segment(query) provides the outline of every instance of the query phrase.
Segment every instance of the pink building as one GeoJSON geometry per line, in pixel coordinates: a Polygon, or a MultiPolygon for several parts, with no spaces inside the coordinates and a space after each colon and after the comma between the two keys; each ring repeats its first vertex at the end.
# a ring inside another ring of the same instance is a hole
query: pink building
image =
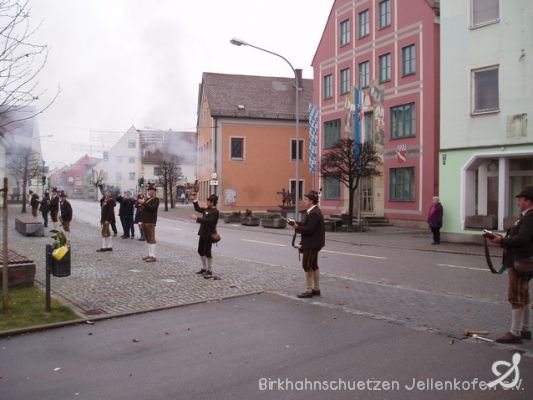
{"type": "MultiPolygon", "coordinates": [[[[353,92],[356,85],[363,90],[364,140],[373,142],[384,163],[382,177],[362,181],[355,209],[361,209],[361,216],[384,216],[390,219],[422,225],[426,220],[426,215],[433,196],[438,194],[439,93],[439,0],[411,0],[408,7],[401,0],[335,0],[312,64],[314,71],[314,104],[320,108],[319,154],[324,152],[341,137],[353,136],[353,92]]],[[[321,204],[326,213],[334,214],[346,210],[348,197],[344,186],[331,178],[325,179],[316,175],[317,186],[323,189],[321,204]]]]}

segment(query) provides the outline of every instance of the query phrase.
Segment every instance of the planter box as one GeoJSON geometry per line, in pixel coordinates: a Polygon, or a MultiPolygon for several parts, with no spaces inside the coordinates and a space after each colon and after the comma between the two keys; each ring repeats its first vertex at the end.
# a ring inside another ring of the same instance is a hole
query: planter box
{"type": "Polygon", "coordinates": [[[227,223],[240,223],[241,221],[241,216],[239,215],[228,215],[224,216],[224,222],[227,223]]]}
{"type": "Polygon", "coordinates": [[[281,229],[286,228],[288,222],[284,219],[278,218],[271,219],[265,218],[266,219],[261,219],[261,223],[264,228],[272,228],[281,229]]]}
{"type": "Polygon", "coordinates": [[[485,216],[477,215],[472,216],[467,216],[465,220],[465,227],[475,229],[497,229],[497,221],[496,216],[492,215],[485,216]]]}
{"type": "Polygon", "coordinates": [[[259,226],[260,222],[260,219],[256,217],[245,217],[241,219],[241,224],[247,226],[259,226]]]}
{"type": "MultiPolygon", "coordinates": [[[[33,286],[36,270],[36,266],[34,262],[26,257],[19,254],[11,250],[8,250],[8,287],[27,286],[33,286]]],[[[4,257],[3,252],[0,252],[0,265],[4,265],[4,257]]],[[[3,271],[0,271],[0,288],[3,284],[3,271]]]]}

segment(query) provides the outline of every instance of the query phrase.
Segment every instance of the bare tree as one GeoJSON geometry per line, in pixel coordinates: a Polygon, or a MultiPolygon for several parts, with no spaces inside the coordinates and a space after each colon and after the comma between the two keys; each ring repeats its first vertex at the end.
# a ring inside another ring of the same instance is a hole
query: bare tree
{"type": "Polygon", "coordinates": [[[165,211],[168,211],[168,202],[170,196],[171,202],[173,202],[173,185],[176,180],[177,172],[177,156],[168,156],[163,160],[159,162],[160,176],[163,186],[163,192],[165,207],[165,211]]]}
{"type": "Polygon", "coordinates": [[[354,140],[349,138],[341,139],[323,155],[320,164],[320,172],[323,177],[330,177],[342,183],[347,187],[349,196],[348,205],[349,225],[352,225],[353,217],[353,206],[355,193],[362,178],[369,177],[380,176],[381,174],[379,167],[382,163],[381,159],[371,143],[357,144],[356,151],[354,151],[354,140]]]}
{"type": "Polygon", "coordinates": [[[52,105],[59,94],[59,89],[42,108],[33,108],[34,104],[45,94],[45,90],[40,90],[37,77],[46,65],[49,50],[48,46],[33,43],[33,38],[39,27],[33,28],[30,23],[30,13],[29,0],[0,0],[0,135],[5,135],[7,126],[22,120],[30,119],[43,112],[52,105]],[[32,112],[19,114],[20,110],[32,110],[32,112]]]}
{"type": "Polygon", "coordinates": [[[40,154],[34,151],[30,148],[19,148],[19,151],[11,154],[11,159],[10,163],[7,167],[8,172],[18,181],[22,181],[22,212],[26,213],[26,193],[28,180],[37,178],[41,179],[44,167],[40,154]]]}

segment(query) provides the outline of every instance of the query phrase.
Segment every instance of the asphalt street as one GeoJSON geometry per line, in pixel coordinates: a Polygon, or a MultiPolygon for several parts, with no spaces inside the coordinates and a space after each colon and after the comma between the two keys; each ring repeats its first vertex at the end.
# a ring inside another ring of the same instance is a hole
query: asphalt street
{"type": "MultiPolygon", "coordinates": [[[[472,297],[419,286],[363,279],[339,269],[325,271],[322,281],[323,296],[309,300],[298,300],[293,296],[302,289],[303,277],[297,263],[265,262],[264,255],[236,257],[215,248],[217,270],[222,278],[218,281],[204,280],[194,273],[199,266],[194,244],[196,240],[196,224],[184,224],[191,212],[190,207],[162,212],[158,227],[169,239],[158,241],[158,262],[148,265],[141,262],[144,243],[116,238],[113,253],[95,253],[99,246],[97,208],[93,204],[73,201],[75,216],[72,237],[73,272],[69,278],[53,278],[52,289],[54,294],[96,325],[84,324],[0,339],[0,393],[8,393],[7,399],[31,398],[38,392],[40,398],[180,398],[495,398],[501,398],[501,391],[466,390],[410,389],[408,383],[425,377],[431,380],[496,380],[491,367],[495,361],[510,362],[513,354],[522,354],[518,368],[523,379],[521,389],[506,393],[520,398],[531,392],[532,343],[507,347],[465,337],[462,330],[467,327],[489,330],[493,335],[508,329],[509,307],[499,296],[486,297],[482,292],[472,297]],[[394,390],[353,390],[325,390],[325,385],[319,385],[321,390],[286,390],[279,379],[287,383],[378,380],[383,384],[392,383],[394,390]]],[[[504,281],[484,277],[481,268],[453,266],[454,257],[462,255],[481,257],[481,246],[448,243],[431,247],[428,232],[393,227],[373,230],[363,234],[329,233],[326,249],[353,254],[353,246],[363,244],[374,250],[372,258],[395,251],[410,252],[408,257],[426,260],[426,255],[450,259],[448,263],[440,262],[444,268],[453,269],[455,277],[467,281],[477,274],[486,281],[492,291],[504,286],[504,281]]],[[[37,282],[44,283],[44,248],[49,238],[25,238],[15,232],[10,223],[10,247],[37,261],[37,282]]],[[[246,228],[221,224],[222,236],[227,239],[238,232],[254,243],[263,228],[246,228]]],[[[290,230],[270,233],[289,240],[290,230]]],[[[12,218],[19,212],[10,208],[12,218]]]]}

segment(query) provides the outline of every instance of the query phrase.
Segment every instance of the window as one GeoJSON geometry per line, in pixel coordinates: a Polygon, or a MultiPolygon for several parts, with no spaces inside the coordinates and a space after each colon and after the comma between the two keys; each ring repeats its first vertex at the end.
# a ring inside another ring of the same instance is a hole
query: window
{"type": "MultiPolygon", "coordinates": [[[[303,198],[303,182],[302,180],[298,180],[299,184],[298,187],[299,191],[298,196],[298,200],[302,200],[303,198]]],[[[291,194],[295,195],[296,191],[296,180],[291,180],[290,183],[290,190],[291,194]]]]}
{"type": "Polygon", "coordinates": [[[343,46],[349,43],[350,41],[350,20],[345,20],[340,23],[340,45],[343,46]]]}
{"type": "Polygon", "coordinates": [[[115,180],[118,182],[122,180],[122,176],[121,172],[116,172],[115,175],[115,180]]]}
{"type": "Polygon", "coordinates": [[[324,89],[323,87],[324,93],[324,99],[329,99],[333,97],[332,86],[332,74],[331,74],[324,76],[324,89]]]}
{"type": "Polygon", "coordinates": [[[391,77],[391,57],[390,53],[385,54],[379,57],[379,64],[380,68],[379,75],[379,79],[380,83],[387,82],[385,81],[390,81],[391,77]]]}
{"type": "Polygon", "coordinates": [[[103,160],[105,161],[109,161],[109,152],[107,151],[103,151],[103,160]]]}
{"type": "MultiPolygon", "coordinates": [[[[294,161],[297,159],[297,148],[296,146],[297,142],[294,138],[291,141],[291,160],[294,161]]],[[[303,160],[303,148],[304,142],[301,138],[297,141],[299,142],[298,151],[298,160],[303,160]]]]}
{"type": "Polygon", "coordinates": [[[498,111],[499,109],[499,67],[497,66],[480,69],[472,71],[473,91],[473,113],[478,113],[498,111]]]}
{"type": "Polygon", "coordinates": [[[330,148],[338,142],[340,138],[340,119],[335,119],[337,120],[328,121],[324,123],[324,148],[330,148]]]}
{"type": "Polygon", "coordinates": [[[244,150],[244,138],[231,138],[231,145],[230,143],[231,149],[230,148],[231,153],[231,159],[234,160],[243,160],[244,150]]]}
{"type": "Polygon", "coordinates": [[[340,188],[340,182],[335,177],[329,176],[325,176],[323,182],[323,195],[324,199],[337,200],[341,198],[340,188]]]}
{"type": "Polygon", "coordinates": [[[135,175],[135,172],[129,172],[129,180],[131,181],[135,181],[136,178],[135,177],[136,173],[135,175]]]}
{"type": "Polygon", "coordinates": [[[374,136],[373,132],[374,126],[374,116],[373,112],[365,112],[364,115],[365,142],[372,143],[374,142],[374,136]]]}
{"type": "Polygon", "coordinates": [[[365,37],[365,36],[369,35],[369,10],[362,11],[364,12],[359,13],[359,38],[365,37]]]}
{"type": "Polygon", "coordinates": [[[160,167],[154,166],[154,176],[161,176],[163,175],[162,170],[160,167]]]}
{"type": "Polygon", "coordinates": [[[381,29],[391,25],[391,7],[390,0],[384,0],[379,2],[379,28],[381,29]]]}
{"type": "Polygon", "coordinates": [[[136,148],[136,144],[135,140],[129,140],[128,143],[128,148],[136,148]]]}
{"type": "Polygon", "coordinates": [[[499,21],[499,0],[471,0],[471,21],[472,27],[475,27],[497,22],[499,21]]]}
{"type": "Polygon", "coordinates": [[[369,86],[369,61],[366,61],[359,64],[359,84],[360,88],[364,88],[369,86]]]}
{"type": "Polygon", "coordinates": [[[416,133],[415,110],[415,103],[410,103],[394,107],[391,107],[391,124],[391,139],[397,139],[409,137],[414,137],[416,133]]]}
{"type": "Polygon", "coordinates": [[[136,161],[136,157],[129,156],[131,157],[128,158],[130,164],[131,163],[135,163],[136,161]]]}
{"type": "Polygon", "coordinates": [[[341,75],[340,90],[341,94],[345,94],[349,92],[350,90],[350,69],[348,68],[346,69],[341,70],[341,75]]]}
{"type": "Polygon", "coordinates": [[[416,59],[415,44],[402,48],[402,75],[404,76],[411,75],[416,73],[416,59]]]}
{"type": "Polygon", "coordinates": [[[389,185],[390,201],[415,201],[415,184],[414,167],[408,167],[406,168],[394,168],[390,169],[390,178],[389,185]]]}

